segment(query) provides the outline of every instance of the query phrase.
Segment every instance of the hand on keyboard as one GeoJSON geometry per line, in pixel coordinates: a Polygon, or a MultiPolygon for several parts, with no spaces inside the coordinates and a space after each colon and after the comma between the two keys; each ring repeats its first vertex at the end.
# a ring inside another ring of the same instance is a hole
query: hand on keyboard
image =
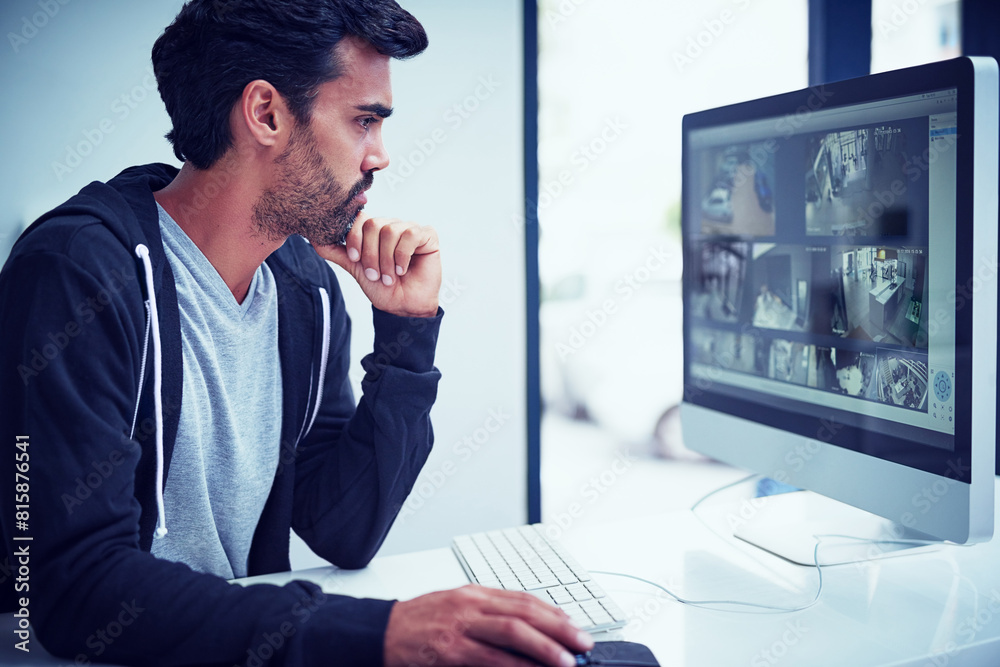
{"type": "Polygon", "coordinates": [[[595,644],[588,634],[579,630],[565,613],[528,593],[501,590],[470,585],[454,590],[433,593],[395,604],[391,611],[385,637],[385,666],[390,667],[406,667],[413,664],[438,666],[487,664],[502,667],[523,666],[533,664],[512,654],[513,651],[548,667],[573,667],[576,663],[572,653],[585,653],[595,644]]]}
{"type": "Polygon", "coordinates": [[[515,528],[459,536],[453,539],[453,550],[472,581],[487,587],[529,592],[545,602],[556,605],[579,626],[589,632],[602,632],[624,627],[626,619],[622,610],[559,543],[548,538],[537,524],[515,528]]]}

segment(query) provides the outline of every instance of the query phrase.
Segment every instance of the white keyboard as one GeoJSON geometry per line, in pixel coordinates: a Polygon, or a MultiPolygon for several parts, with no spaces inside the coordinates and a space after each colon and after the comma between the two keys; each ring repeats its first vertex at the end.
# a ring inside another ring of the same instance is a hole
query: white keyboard
{"type": "Polygon", "coordinates": [[[583,629],[592,633],[622,628],[626,623],[625,615],[619,607],[561,545],[547,537],[538,524],[514,528],[467,535],[454,538],[452,547],[471,581],[484,586],[509,590],[526,591],[563,610],[583,629]]]}

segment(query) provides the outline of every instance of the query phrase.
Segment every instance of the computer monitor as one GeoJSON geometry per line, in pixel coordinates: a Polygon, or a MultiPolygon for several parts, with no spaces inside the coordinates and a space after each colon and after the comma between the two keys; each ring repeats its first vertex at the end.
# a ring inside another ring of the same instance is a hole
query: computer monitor
{"type": "MultiPolygon", "coordinates": [[[[761,545],[798,562],[813,563],[815,535],[825,532],[880,538],[886,543],[903,535],[961,543],[989,540],[993,531],[997,335],[997,268],[998,100],[997,63],[989,57],[959,59],[853,79],[687,115],[683,120],[684,394],[681,416],[685,444],[698,452],[840,502],[819,502],[840,519],[794,522],[759,530],[752,540],[788,539],[791,543],[761,545]]],[[[803,494],[788,494],[786,506],[803,504],[803,494]]]]}

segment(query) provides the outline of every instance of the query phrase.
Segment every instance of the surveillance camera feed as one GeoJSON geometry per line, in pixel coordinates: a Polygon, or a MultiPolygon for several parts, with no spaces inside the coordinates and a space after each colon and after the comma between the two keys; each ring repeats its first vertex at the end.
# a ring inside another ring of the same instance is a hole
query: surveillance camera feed
{"type": "Polygon", "coordinates": [[[938,433],[927,444],[949,447],[954,433],[954,400],[950,392],[935,392],[940,376],[954,384],[954,324],[931,316],[954,308],[955,245],[956,107],[953,89],[833,111],[820,108],[802,114],[691,130],[685,154],[685,238],[688,254],[689,361],[691,374],[721,390],[736,388],[735,396],[757,395],[785,397],[938,433]]]}

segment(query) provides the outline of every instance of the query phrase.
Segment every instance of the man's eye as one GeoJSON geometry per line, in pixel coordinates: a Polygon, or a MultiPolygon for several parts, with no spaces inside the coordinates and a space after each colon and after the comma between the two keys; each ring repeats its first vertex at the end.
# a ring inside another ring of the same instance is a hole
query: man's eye
{"type": "Polygon", "coordinates": [[[370,125],[376,122],[376,117],[370,116],[360,119],[360,123],[364,129],[368,129],[370,125]]]}

